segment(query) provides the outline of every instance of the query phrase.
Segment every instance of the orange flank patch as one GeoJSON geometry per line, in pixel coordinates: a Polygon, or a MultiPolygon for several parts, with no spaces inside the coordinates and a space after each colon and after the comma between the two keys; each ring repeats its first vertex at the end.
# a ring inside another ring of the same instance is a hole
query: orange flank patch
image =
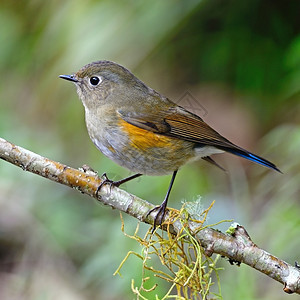
{"type": "Polygon", "coordinates": [[[142,129],[127,122],[121,119],[120,124],[121,126],[123,131],[127,134],[131,141],[131,145],[137,148],[141,149],[146,150],[149,148],[156,147],[160,147],[162,148],[167,147],[171,150],[174,146],[174,139],[170,137],[163,136],[144,129],[142,129]]]}

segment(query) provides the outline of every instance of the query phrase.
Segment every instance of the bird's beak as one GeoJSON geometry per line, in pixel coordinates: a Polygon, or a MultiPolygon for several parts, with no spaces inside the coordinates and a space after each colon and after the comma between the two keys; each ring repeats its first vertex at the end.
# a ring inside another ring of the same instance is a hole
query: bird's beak
{"type": "Polygon", "coordinates": [[[75,83],[79,81],[74,77],[76,76],[73,75],[61,75],[58,77],[66,80],[71,81],[75,83]]]}

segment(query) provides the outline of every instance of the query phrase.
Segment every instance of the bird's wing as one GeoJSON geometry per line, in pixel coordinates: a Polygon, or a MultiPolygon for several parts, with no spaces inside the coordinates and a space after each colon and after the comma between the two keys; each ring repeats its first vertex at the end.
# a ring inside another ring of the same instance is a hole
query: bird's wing
{"type": "MultiPolygon", "coordinates": [[[[195,143],[195,147],[209,146],[213,146],[219,149],[247,159],[273,169],[280,172],[280,171],[274,164],[263,158],[251,153],[248,151],[232,143],[217,132],[208,125],[198,116],[187,111],[182,107],[174,105],[165,109],[160,108],[156,112],[154,108],[147,109],[147,113],[138,113],[124,109],[120,109],[118,112],[121,118],[128,123],[143,129],[151,131],[155,133],[181,139],[195,143]]],[[[210,158],[208,162],[212,162],[210,158]]]]}
{"type": "Polygon", "coordinates": [[[199,117],[187,111],[183,108],[177,106],[172,108],[151,113],[138,113],[130,111],[120,110],[118,112],[122,119],[131,124],[143,129],[151,131],[155,133],[181,139],[199,144],[199,146],[206,145],[210,146],[233,147],[234,145],[209,126],[199,117]]]}

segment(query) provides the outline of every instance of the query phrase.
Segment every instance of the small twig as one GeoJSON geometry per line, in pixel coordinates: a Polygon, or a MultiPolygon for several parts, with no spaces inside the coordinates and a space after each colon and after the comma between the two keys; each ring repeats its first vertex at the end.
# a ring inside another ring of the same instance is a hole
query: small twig
{"type": "MultiPolygon", "coordinates": [[[[148,215],[148,211],[154,207],[152,204],[116,187],[110,189],[110,185],[104,185],[96,195],[97,187],[101,184],[102,180],[96,173],[90,170],[83,171],[69,167],[60,163],[50,160],[0,138],[0,158],[22,168],[22,169],[76,189],[96,199],[104,204],[124,212],[132,216],[145,223],[153,224],[155,213],[148,215]]],[[[246,264],[265,274],[283,284],[285,293],[296,293],[300,294],[300,270],[298,265],[293,266],[268,253],[255,245],[246,231],[243,226],[237,225],[233,226],[230,234],[225,234],[211,228],[207,227],[197,231],[199,227],[199,223],[189,221],[189,225],[191,232],[195,232],[194,237],[199,240],[207,255],[211,255],[214,253],[220,254],[227,257],[232,261],[246,264]]],[[[171,228],[174,232],[179,232],[183,229],[180,221],[176,219],[171,228]]]]}

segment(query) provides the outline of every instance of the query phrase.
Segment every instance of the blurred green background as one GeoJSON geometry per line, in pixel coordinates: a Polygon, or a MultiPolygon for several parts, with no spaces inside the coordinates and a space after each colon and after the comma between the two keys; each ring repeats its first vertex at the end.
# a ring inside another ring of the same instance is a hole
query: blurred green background
{"type": "MultiPolygon", "coordinates": [[[[182,199],[191,201],[201,194],[204,207],[208,207],[212,200],[217,200],[208,220],[212,223],[225,219],[233,219],[246,227],[254,242],[271,253],[292,264],[300,258],[300,183],[300,164],[299,160],[300,138],[300,1],[223,1],[219,0],[201,1],[107,1],[85,0],[47,1],[30,0],[26,1],[0,1],[0,136],[16,144],[54,160],[75,167],[87,164],[102,173],[106,171],[111,179],[120,179],[130,173],[105,158],[90,141],[85,127],[83,106],[78,99],[74,86],[59,79],[57,75],[75,72],[86,63],[102,59],[113,60],[127,67],[151,87],[199,114],[214,128],[233,142],[272,161],[283,171],[282,175],[252,163],[227,155],[214,156],[216,160],[228,170],[228,175],[203,161],[186,166],[179,172],[169,203],[171,207],[180,208],[182,199]],[[185,96],[187,91],[192,95],[192,103],[185,96]]],[[[131,277],[138,285],[141,275],[140,262],[132,256],[121,271],[123,277],[112,275],[129,249],[141,252],[140,246],[122,235],[119,213],[97,203],[84,195],[21,170],[0,160],[0,299],[130,299],[134,297],[130,289],[131,277]]],[[[223,259],[219,264],[226,269],[220,272],[223,299],[299,299],[296,295],[286,295],[278,283],[246,266],[231,266],[223,259]]],[[[162,202],[171,176],[159,177],[145,177],[125,185],[125,189],[156,204],[162,202]]],[[[126,232],[133,233],[137,220],[124,215],[126,232]]],[[[167,283],[160,281],[156,292],[161,298],[169,287],[167,283]]],[[[219,229],[225,230],[230,224],[223,224],[219,229]]],[[[141,225],[143,233],[149,227],[141,225]]]]}

